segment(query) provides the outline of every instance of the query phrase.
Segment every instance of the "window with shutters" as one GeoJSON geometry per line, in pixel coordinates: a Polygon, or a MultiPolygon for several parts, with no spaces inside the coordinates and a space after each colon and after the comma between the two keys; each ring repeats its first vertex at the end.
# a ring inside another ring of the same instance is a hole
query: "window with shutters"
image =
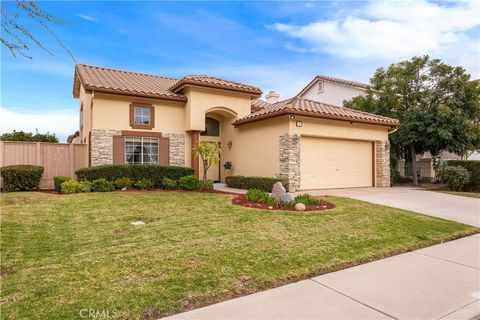
{"type": "Polygon", "coordinates": [[[158,164],[159,144],[159,138],[143,137],[125,137],[125,163],[134,164],[158,164]]]}
{"type": "Polygon", "coordinates": [[[150,130],[150,129],[154,128],[155,110],[153,106],[148,104],[138,103],[132,103],[130,106],[130,126],[135,129],[146,129],[150,130]]]}

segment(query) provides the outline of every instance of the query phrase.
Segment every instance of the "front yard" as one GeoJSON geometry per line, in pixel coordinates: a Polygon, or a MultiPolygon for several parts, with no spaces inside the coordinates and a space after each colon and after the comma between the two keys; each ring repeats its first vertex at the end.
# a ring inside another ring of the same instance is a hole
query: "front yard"
{"type": "Polygon", "coordinates": [[[336,205],[334,209],[316,212],[289,212],[251,209],[232,205],[228,195],[171,192],[91,193],[65,196],[33,192],[29,193],[11,193],[2,195],[1,254],[1,297],[2,319],[65,319],[78,318],[83,309],[94,310],[99,314],[115,315],[116,319],[152,319],[240,295],[406,251],[477,232],[477,228],[409,212],[344,198],[328,198],[336,205]],[[130,223],[136,220],[147,222],[145,226],[134,226],[130,223]]]}

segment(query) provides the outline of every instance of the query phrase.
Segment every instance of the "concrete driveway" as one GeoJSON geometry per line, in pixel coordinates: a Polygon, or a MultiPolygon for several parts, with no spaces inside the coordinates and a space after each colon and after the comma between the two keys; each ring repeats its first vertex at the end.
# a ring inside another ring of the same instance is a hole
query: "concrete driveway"
{"type": "Polygon", "coordinates": [[[347,197],[373,203],[412,211],[421,213],[480,227],[480,199],[453,195],[417,188],[407,187],[393,187],[389,188],[361,188],[337,189],[305,191],[316,196],[322,196],[326,195],[347,197]]]}

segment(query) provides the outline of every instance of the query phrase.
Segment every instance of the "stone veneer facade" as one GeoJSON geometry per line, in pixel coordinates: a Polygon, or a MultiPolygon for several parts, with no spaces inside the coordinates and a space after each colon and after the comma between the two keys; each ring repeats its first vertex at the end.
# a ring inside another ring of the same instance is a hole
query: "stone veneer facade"
{"type": "Polygon", "coordinates": [[[90,137],[90,148],[91,166],[94,166],[113,163],[113,135],[121,135],[121,130],[97,129],[92,129],[90,137]]]}
{"type": "Polygon", "coordinates": [[[388,140],[386,141],[375,141],[376,150],[375,155],[376,153],[376,187],[390,187],[390,144],[388,140]]]}
{"type": "Polygon", "coordinates": [[[285,134],[280,137],[280,176],[288,179],[289,187],[289,191],[297,191],[300,187],[300,141],[301,139],[299,135],[295,134],[293,135],[285,134]]]}
{"type": "Polygon", "coordinates": [[[185,134],[181,133],[166,133],[161,135],[169,138],[169,161],[170,165],[179,166],[185,166],[185,134]]]}
{"type": "MultiPolygon", "coordinates": [[[[91,158],[91,165],[94,166],[113,163],[113,136],[122,134],[122,130],[97,129],[91,130],[91,142],[90,146],[91,158]]],[[[182,133],[166,133],[162,135],[169,138],[169,165],[185,166],[185,135],[182,133]]]]}

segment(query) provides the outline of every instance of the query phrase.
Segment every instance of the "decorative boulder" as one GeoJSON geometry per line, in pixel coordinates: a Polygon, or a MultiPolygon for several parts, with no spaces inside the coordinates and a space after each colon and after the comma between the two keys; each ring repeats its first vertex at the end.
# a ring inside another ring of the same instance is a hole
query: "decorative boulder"
{"type": "Polygon", "coordinates": [[[305,211],[306,208],[305,204],[301,203],[298,203],[295,205],[295,209],[298,211],[305,211]]]}
{"type": "Polygon", "coordinates": [[[288,202],[294,200],[294,197],[292,193],[288,192],[286,192],[285,197],[284,195],[283,201],[288,202]]]}
{"type": "Polygon", "coordinates": [[[273,186],[272,193],[272,197],[276,199],[276,200],[283,201],[284,198],[286,193],[286,189],[284,187],[281,182],[276,182],[273,186]]]}

